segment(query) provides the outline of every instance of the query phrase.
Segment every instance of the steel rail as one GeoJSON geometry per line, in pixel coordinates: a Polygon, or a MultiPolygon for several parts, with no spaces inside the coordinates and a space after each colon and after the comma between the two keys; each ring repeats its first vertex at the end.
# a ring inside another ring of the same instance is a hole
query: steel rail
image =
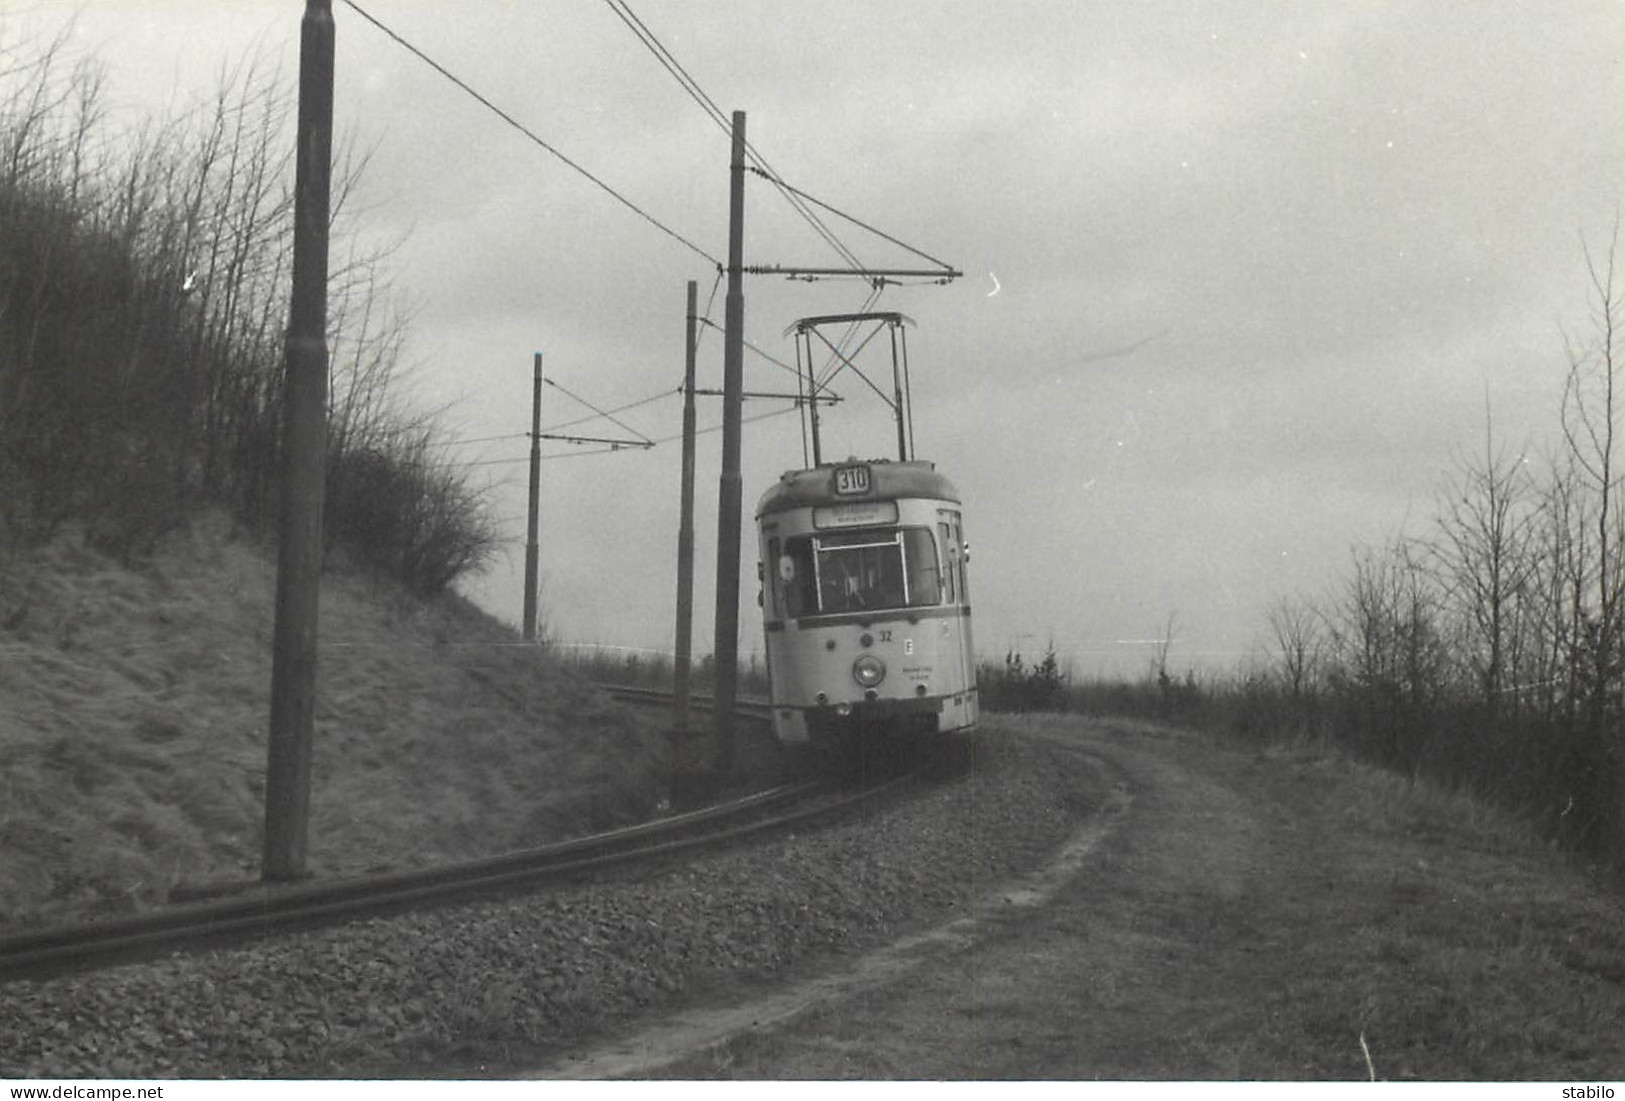
{"type": "MultiPolygon", "coordinates": [[[[653,706],[671,701],[673,695],[669,690],[618,685],[605,683],[595,683],[595,687],[616,698],[633,703],[653,706]]],[[[773,706],[767,701],[747,699],[735,700],[734,709],[736,716],[744,719],[763,722],[771,722],[773,706]]],[[[691,707],[702,710],[710,710],[714,705],[714,698],[703,695],[691,695],[689,702],[691,707]]]]}
{"type": "MultiPolygon", "coordinates": [[[[181,951],[213,947],[300,929],[441,902],[463,901],[504,890],[541,886],[581,873],[639,859],[658,858],[728,843],[789,826],[813,824],[917,778],[920,772],[910,772],[807,806],[808,799],[831,788],[825,779],[778,786],[746,797],[624,828],[528,849],[436,867],[370,875],[321,884],[282,886],[259,885],[246,894],[131,916],[17,932],[0,937],[0,982],[46,978],[70,971],[90,970],[181,951]]],[[[661,697],[656,691],[615,689],[613,694],[652,703],[661,697]]],[[[761,718],[761,705],[748,706],[750,719],[761,718]]]]}

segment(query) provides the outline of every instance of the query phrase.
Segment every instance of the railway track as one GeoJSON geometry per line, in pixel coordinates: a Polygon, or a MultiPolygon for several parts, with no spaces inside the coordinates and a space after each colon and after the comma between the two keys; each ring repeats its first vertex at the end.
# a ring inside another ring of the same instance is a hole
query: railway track
{"type": "MultiPolygon", "coordinates": [[[[600,683],[596,686],[613,697],[631,703],[650,706],[669,705],[672,701],[672,693],[665,690],[600,683]]],[[[743,719],[765,723],[770,722],[772,717],[772,707],[767,701],[743,699],[735,701],[734,714],[743,719]]],[[[713,709],[713,700],[709,696],[691,695],[689,705],[692,710],[709,711],[713,709]]]]}
{"type": "MultiPolygon", "coordinates": [[[[0,935],[0,983],[25,978],[36,979],[268,937],[294,930],[432,905],[465,901],[496,893],[538,888],[632,860],[665,858],[731,844],[749,836],[828,821],[918,778],[917,770],[845,791],[823,779],[783,785],[758,793],[622,829],[520,851],[426,869],[388,873],[317,884],[260,885],[232,897],[172,907],[150,913],[0,935]]],[[[611,693],[634,702],[661,703],[658,692],[616,689],[611,693]]],[[[742,704],[741,717],[758,719],[766,705],[742,704]]]]}

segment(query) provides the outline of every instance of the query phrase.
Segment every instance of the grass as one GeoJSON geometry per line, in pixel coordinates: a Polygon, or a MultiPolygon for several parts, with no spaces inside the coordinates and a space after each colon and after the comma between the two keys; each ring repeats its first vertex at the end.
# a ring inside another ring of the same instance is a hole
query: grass
{"type": "MultiPolygon", "coordinates": [[[[97,908],[143,908],[199,884],[256,877],[260,853],[275,568],[258,547],[234,538],[225,522],[212,518],[166,541],[151,559],[129,569],[65,536],[33,551],[8,551],[0,566],[0,921],[41,920],[97,908]]],[[[368,572],[337,570],[324,577],[309,862],[313,874],[330,875],[479,855],[573,835],[645,816],[661,797],[662,748],[644,719],[606,700],[552,658],[454,595],[423,601],[368,572]]]]}
{"type": "Polygon", "coordinates": [[[1148,724],[1037,714],[998,720],[1014,730],[1074,740],[1126,769],[1134,798],[1122,827],[1108,837],[1055,905],[972,951],[950,955],[905,983],[858,1002],[817,1009],[779,1033],[748,1036],[680,1067],[701,1077],[1103,1078],[1141,1080],[1611,1081],[1625,1066],[1625,902],[1527,826],[1465,796],[1410,782],[1305,745],[1241,749],[1225,740],[1148,724]]]}
{"type": "Polygon", "coordinates": [[[1625,1061],[1625,948],[1618,936],[1625,905],[1526,826],[1476,800],[1332,756],[1268,752],[1247,757],[1208,757],[1216,771],[1251,793],[1275,820],[1260,838],[1260,864],[1235,894],[1185,898],[1164,923],[1212,976],[1207,988],[1243,990],[1250,1005],[1224,999],[1207,1021],[1192,1021],[1185,1036],[1188,1057],[1226,1076],[1378,1077],[1394,1080],[1616,1077],[1625,1061]]]}
{"type": "MultiPolygon", "coordinates": [[[[953,1011],[930,1027],[963,1028],[971,1039],[949,1077],[1075,1067],[1078,1051],[1099,1055],[1090,1073],[1153,1078],[1616,1079],[1625,1061],[1625,911],[1618,897],[1524,823],[1470,796],[1360,765],[1310,740],[1262,744],[1176,733],[1151,721],[1107,722],[1113,740],[1139,750],[1167,784],[1143,783],[1130,825],[1105,844],[1086,884],[1008,962],[1027,968],[1021,985],[1002,984],[1000,967],[931,979],[953,1011]]],[[[274,575],[265,555],[214,519],[168,540],[150,560],[129,569],[67,537],[0,558],[0,922],[17,923],[159,903],[185,887],[257,874],[274,575]]],[[[452,596],[425,602],[365,572],[337,571],[324,581],[311,870],[325,875],[471,856],[584,832],[644,815],[661,796],[662,747],[649,729],[583,683],[628,674],[625,660],[563,664],[452,596]]],[[[918,1065],[870,1045],[887,1000],[823,1021],[869,1075],[918,1065]]],[[[1092,722],[1078,716],[1032,715],[999,720],[1052,733],[1092,722]]],[[[670,673],[642,658],[632,672],[646,684],[670,673]]],[[[750,1073],[750,1044],[732,1050],[733,1072],[750,1073]]]]}

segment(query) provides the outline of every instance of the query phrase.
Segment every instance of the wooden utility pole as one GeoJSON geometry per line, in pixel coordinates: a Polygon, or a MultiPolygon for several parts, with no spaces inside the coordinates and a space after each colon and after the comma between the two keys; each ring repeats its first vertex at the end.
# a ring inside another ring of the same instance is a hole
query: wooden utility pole
{"type": "Polygon", "coordinates": [[[744,304],[742,288],[744,178],[746,116],[742,110],[732,113],[729,243],[725,311],[722,467],[719,483],[719,504],[716,588],[714,708],[713,712],[714,760],[719,781],[725,781],[734,766],[733,710],[737,692],[738,632],[742,495],[741,466],[741,430],[744,304]]]}
{"type": "Polygon", "coordinates": [[[290,321],[286,345],[281,502],[262,870],[265,880],[293,880],[305,876],[317,656],[318,599],[323,546],[322,525],[325,483],[328,350],[326,339],[331,153],[335,33],[329,0],[307,0],[301,28],[295,210],[290,321]]]}
{"type": "Polygon", "coordinates": [[[542,384],[542,353],[535,352],[533,362],[533,399],[530,460],[529,469],[529,508],[528,513],[523,614],[523,639],[533,643],[536,638],[539,550],[538,532],[539,524],[539,494],[542,384]]]}
{"type": "Polygon", "coordinates": [[[696,452],[696,386],[697,283],[689,280],[687,287],[684,400],[682,426],[682,452],[676,610],[673,729],[678,732],[688,731],[690,694],[694,556],[694,519],[696,452]]]}

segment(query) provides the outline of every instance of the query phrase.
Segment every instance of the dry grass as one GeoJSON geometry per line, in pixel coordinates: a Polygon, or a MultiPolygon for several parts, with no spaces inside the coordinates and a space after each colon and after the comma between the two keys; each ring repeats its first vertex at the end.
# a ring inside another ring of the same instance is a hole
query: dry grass
{"type": "Polygon", "coordinates": [[[1220,966],[1255,1005],[1228,1029],[1192,1038],[1193,1053],[1213,1067],[1226,1052],[1243,1074],[1352,1078],[1517,1080],[1616,1076],[1625,1065],[1625,904],[1594,872],[1539,838],[1533,827],[1473,797],[1301,747],[1298,751],[1262,753],[1238,768],[1234,754],[1206,758],[1241,791],[1250,788],[1277,823],[1260,848],[1269,871],[1245,889],[1237,906],[1217,905],[1201,938],[1217,955],[1242,949],[1248,977],[1220,966]]]}
{"type": "Polygon", "coordinates": [[[1070,740],[1122,768],[1134,797],[1122,826],[1107,837],[1058,901],[1024,924],[865,999],[815,1010],[788,1029],[733,1041],[718,1062],[684,1069],[729,1077],[1090,1078],[1161,1080],[1617,1081],[1625,1064],[1625,904],[1523,825],[1468,799],[1300,747],[1238,750],[1215,738],[1141,722],[1030,715],[998,718],[1001,729],[1070,740]]]}
{"type": "MultiPolygon", "coordinates": [[[[162,901],[179,885],[254,877],[259,862],[275,570],[260,549],[233,539],[222,522],[208,521],[166,543],[151,560],[129,570],[67,538],[0,558],[0,922],[47,918],[90,907],[135,907],[162,901]]],[[[657,799],[657,747],[638,721],[458,597],[422,602],[367,574],[340,572],[324,579],[310,854],[311,871],[324,875],[477,855],[565,836],[645,814],[657,799]]]]}

